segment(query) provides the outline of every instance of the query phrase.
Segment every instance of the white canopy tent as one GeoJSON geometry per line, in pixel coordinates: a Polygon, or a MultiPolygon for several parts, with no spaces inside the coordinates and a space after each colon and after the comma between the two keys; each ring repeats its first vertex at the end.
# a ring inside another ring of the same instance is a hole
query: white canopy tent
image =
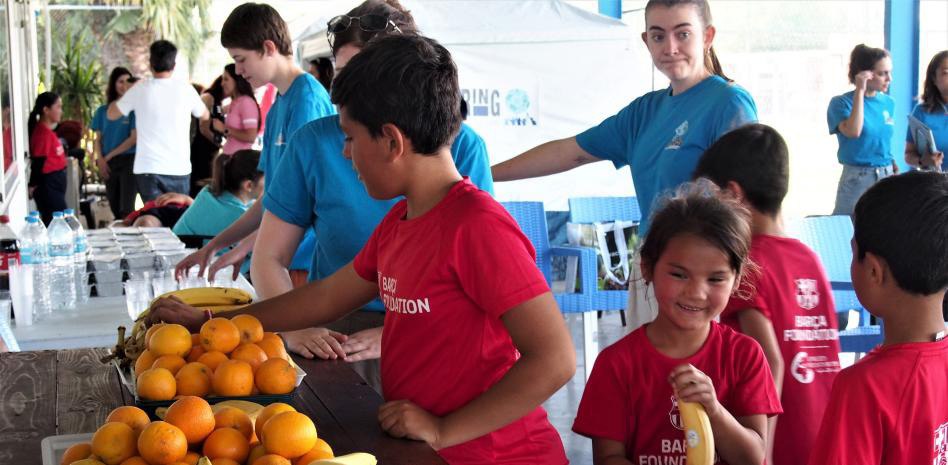
{"type": "MultiPolygon", "coordinates": [[[[635,97],[652,89],[652,64],[636,30],[619,21],[592,13],[557,0],[403,0],[424,34],[438,40],[450,50],[459,68],[460,86],[469,108],[468,122],[486,141],[492,164],[508,159],[532,147],[551,140],[573,136],[621,109],[635,97]]],[[[586,165],[570,172],[538,179],[500,183],[494,187],[500,200],[544,200],[548,209],[567,209],[566,199],[575,196],[633,195],[633,188],[627,169],[617,172],[609,162],[586,165]]],[[[325,29],[326,17],[309,26],[297,39],[297,55],[304,60],[330,55],[325,29]]]]}

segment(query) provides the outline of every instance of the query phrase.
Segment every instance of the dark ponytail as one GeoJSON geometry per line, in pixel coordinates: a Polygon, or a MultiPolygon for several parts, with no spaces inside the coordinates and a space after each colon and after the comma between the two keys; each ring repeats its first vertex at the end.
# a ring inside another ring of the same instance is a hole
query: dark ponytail
{"type": "Polygon", "coordinates": [[[34,106],[29,116],[28,123],[28,134],[31,138],[34,130],[42,117],[44,108],[52,107],[60,97],[56,93],[50,92],[43,92],[37,96],[34,106]]]}
{"type": "Polygon", "coordinates": [[[212,179],[208,189],[214,196],[219,196],[226,192],[233,192],[238,190],[244,181],[249,180],[255,183],[262,179],[263,173],[257,169],[261,152],[251,149],[244,149],[236,152],[232,155],[220,154],[214,159],[212,170],[212,179]]]}
{"type": "MultiPolygon", "coordinates": [[[[693,6],[697,9],[698,15],[706,27],[712,26],[712,18],[709,4],[707,0],[649,0],[645,7],[646,14],[651,7],[658,6],[669,8],[685,5],[689,5],[693,6]]],[[[712,74],[719,76],[729,82],[733,81],[724,74],[722,67],[712,45],[705,54],[704,61],[705,68],[712,74]]]]}

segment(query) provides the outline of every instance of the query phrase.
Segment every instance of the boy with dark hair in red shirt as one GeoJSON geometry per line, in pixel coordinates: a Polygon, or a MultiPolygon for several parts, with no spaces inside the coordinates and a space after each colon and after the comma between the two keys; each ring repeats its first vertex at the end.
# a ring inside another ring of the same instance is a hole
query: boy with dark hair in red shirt
{"type": "MultiPolygon", "coordinates": [[[[575,352],[566,326],[545,280],[535,264],[535,250],[503,207],[458,173],[449,149],[461,123],[457,69],[448,50],[433,40],[413,35],[396,35],[372,40],[333,81],[332,97],[339,110],[341,127],[345,135],[344,157],[350,159],[371,197],[382,199],[406,197],[390,210],[354,260],[327,278],[237,311],[255,315],[269,331],[293,330],[323,324],[341,318],[379,295],[386,309],[381,352],[381,381],[386,401],[379,411],[380,426],[391,435],[425,441],[451,464],[567,464],[562,442],[540,405],[572,377],[576,367],[575,352]]],[[[151,309],[157,318],[199,327],[205,316],[173,299],[161,299],[151,309]]]]}
{"type": "Polygon", "coordinates": [[[694,176],[708,178],[721,187],[732,192],[751,213],[753,234],[750,258],[759,268],[758,273],[749,273],[741,290],[733,295],[721,316],[721,322],[757,340],[763,348],[785,411],[782,415],[769,417],[768,465],[800,465],[808,460],[835,376],[840,369],[838,332],[830,285],[819,259],[812,250],[799,241],[785,236],[780,218],[782,202],[788,190],[789,174],[789,158],[786,143],[777,131],[766,125],[750,124],[728,132],[707,149],[699,161],[694,176]]]}
{"type": "Polygon", "coordinates": [[[942,304],[948,282],[948,177],[935,172],[910,172],[881,180],[864,193],[855,207],[852,272],[853,284],[858,298],[868,311],[885,321],[883,344],[853,366],[838,373],[809,465],[859,465],[876,464],[897,465],[948,464],[948,341],[942,316],[942,304]]]}

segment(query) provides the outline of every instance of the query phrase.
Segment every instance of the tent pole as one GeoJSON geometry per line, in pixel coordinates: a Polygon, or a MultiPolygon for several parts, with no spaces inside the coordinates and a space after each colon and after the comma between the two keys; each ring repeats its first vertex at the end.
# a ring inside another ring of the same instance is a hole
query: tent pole
{"type": "Polygon", "coordinates": [[[598,0],[598,10],[600,14],[617,19],[621,19],[622,15],[622,0],[598,0]]]}
{"type": "Polygon", "coordinates": [[[892,71],[893,79],[888,93],[895,100],[894,133],[892,140],[892,153],[896,161],[904,171],[906,167],[903,155],[907,125],[906,115],[911,114],[918,91],[920,58],[919,53],[919,40],[920,26],[919,22],[920,0],[885,0],[885,47],[891,54],[893,67],[892,71]]]}

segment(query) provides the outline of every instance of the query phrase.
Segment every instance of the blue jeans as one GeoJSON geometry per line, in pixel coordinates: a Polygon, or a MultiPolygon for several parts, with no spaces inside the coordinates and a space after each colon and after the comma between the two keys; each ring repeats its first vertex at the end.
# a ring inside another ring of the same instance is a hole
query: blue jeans
{"type": "Polygon", "coordinates": [[[156,198],[163,193],[172,192],[180,193],[188,195],[190,187],[190,175],[165,175],[145,173],[146,174],[136,174],[135,177],[138,190],[143,202],[147,202],[156,198]]]}
{"type": "Polygon", "coordinates": [[[856,204],[861,195],[879,180],[892,175],[893,171],[892,165],[880,166],[879,167],[847,165],[844,164],[838,187],[835,206],[833,213],[835,215],[852,215],[856,204]]]}

